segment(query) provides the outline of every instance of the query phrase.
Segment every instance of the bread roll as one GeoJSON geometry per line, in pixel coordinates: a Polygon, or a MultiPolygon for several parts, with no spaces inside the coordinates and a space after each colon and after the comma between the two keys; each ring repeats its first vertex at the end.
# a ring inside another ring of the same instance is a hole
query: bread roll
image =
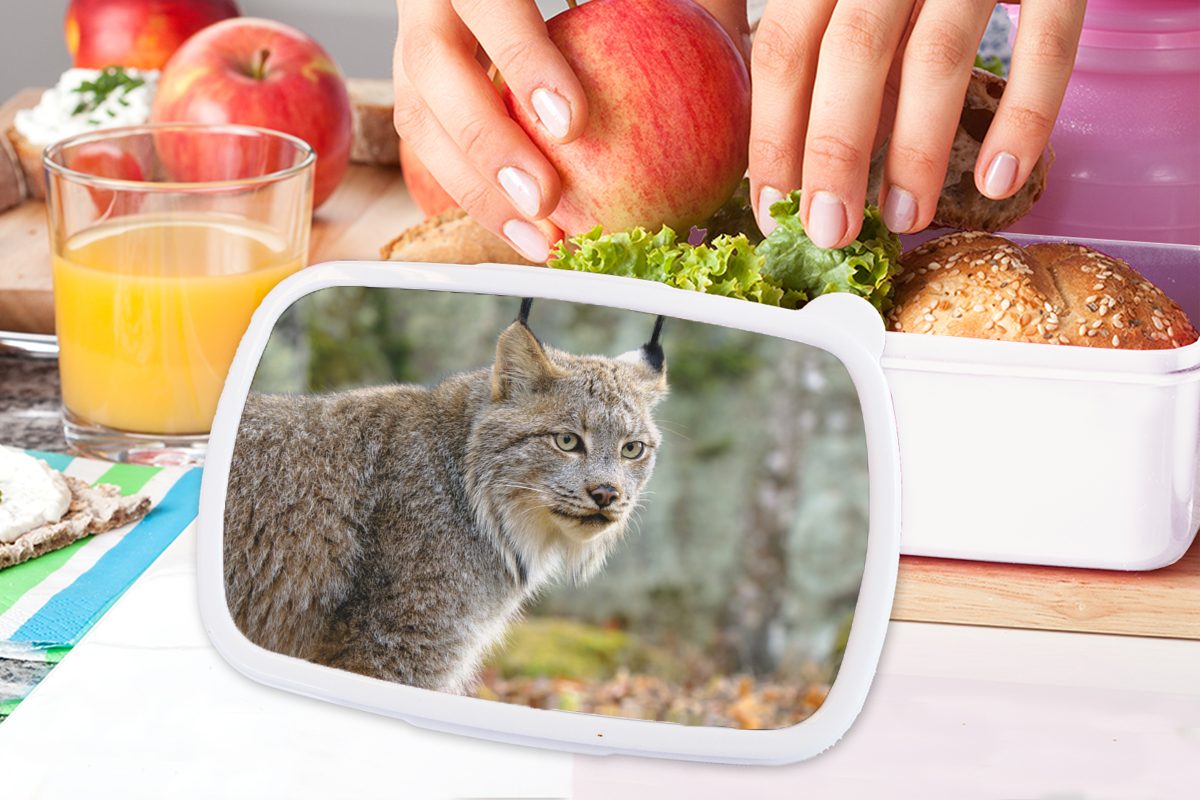
{"type": "Polygon", "coordinates": [[[0,213],[22,202],[26,193],[26,183],[21,164],[15,151],[6,137],[0,137],[0,213]]]}
{"type": "Polygon", "coordinates": [[[351,160],[356,163],[383,166],[394,166],[399,164],[399,138],[393,123],[394,94],[391,80],[381,79],[364,79],[350,78],[346,83],[351,102],[352,116],[352,133],[351,160]]]}
{"type": "Polygon", "coordinates": [[[1022,248],[1003,238],[981,232],[961,232],[934,239],[903,255],[888,325],[891,330],[1000,340],[1142,350],[1181,347],[1195,342],[1200,336],[1181,308],[1126,263],[1086,247],[1067,243],[1037,244],[1022,248]]]}
{"type": "Polygon", "coordinates": [[[433,217],[405,231],[381,249],[383,259],[398,261],[463,264],[494,263],[539,266],[523,258],[503,240],[481,226],[459,209],[454,209],[433,217]]]}
{"type": "Polygon", "coordinates": [[[30,141],[17,131],[14,126],[7,130],[8,141],[16,155],[25,179],[25,190],[29,197],[35,199],[44,199],[46,187],[42,161],[42,155],[45,148],[30,141]]]}
{"type": "MultiPolygon", "coordinates": [[[[979,193],[975,186],[974,169],[983,139],[994,117],[1006,84],[1006,80],[975,67],[968,87],[950,155],[949,165],[933,219],[933,226],[992,231],[1006,228],[1025,215],[1040,198],[1045,188],[1047,171],[1053,160],[1053,151],[1049,149],[1035,164],[1028,180],[1016,194],[1004,200],[992,200],[979,193]]],[[[872,158],[867,199],[872,204],[878,202],[887,145],[886,141],[872,158]]]]}

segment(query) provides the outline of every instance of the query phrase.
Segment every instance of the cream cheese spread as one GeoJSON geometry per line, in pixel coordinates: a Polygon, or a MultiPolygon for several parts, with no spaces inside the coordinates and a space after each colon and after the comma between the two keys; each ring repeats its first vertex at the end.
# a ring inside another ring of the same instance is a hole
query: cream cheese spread
{"type": "Polygon", "coordinates": [[[21,535],[42,525],[60,520],[67,512],[71,499],[70,490],[63,475],[53,470],[43,461],[16,449],[0,446],[0,542],[13,542],[21,535]]]}
{"type": "Polygon", "coordinates": [[[72,68],[63,74],[55,87],[44,92],[37,107],[18,111],[14,120],[14,126],[19,134],[35,145],[46,146],[68,136],[104,128],[143,124],[148,121],[159,72],[120,68],[109,68],[105,70],[78,69],[72,68]]]}

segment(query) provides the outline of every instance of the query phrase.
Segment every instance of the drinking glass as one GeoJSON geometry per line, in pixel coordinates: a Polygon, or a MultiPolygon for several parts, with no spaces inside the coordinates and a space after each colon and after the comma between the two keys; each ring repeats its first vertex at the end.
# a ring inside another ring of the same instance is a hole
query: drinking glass
{"type": "Polygon", "coordinates": [[[108,460],[160,464],[201,463],[216,406],[234,352],[258,303],[275,284],[306,263],[310,232],[315,155],[308,143],[283,133],[239,125],[155,124],[87,132],[50,145],[44,156],[65,437],[72,450],[108,460]]]}

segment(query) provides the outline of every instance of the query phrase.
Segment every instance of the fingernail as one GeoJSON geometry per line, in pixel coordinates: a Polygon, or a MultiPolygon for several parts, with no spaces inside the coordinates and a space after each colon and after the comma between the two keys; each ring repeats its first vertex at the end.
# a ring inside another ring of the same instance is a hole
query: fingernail
{"type": "Polygon", "coordinates": [[[986,172],[984,182],[984,194],[993,199],[999,199],[1007,195],[1011,190],[1016,180],[1018,168],[1018,160],[1011,153],[1001,152],[993,158],[986,172]]]}
{"type": "Polygon", "coordinates": [[[549,253],[549,247],[545,237],[534,225],[524,220],[514,219],[503,223],[502,232],[509,241],[527,260],[541,264],[547,260],[549,253]]]}
{"type": "Polygon", "coordinates": [[[883,219],[890,232],[905,233],[910,231],[916,222],[917,208],[914,196],[905,189],[892,185],[887,192],[882,212],[883,219]]]}
{"type": "Polygon", "coordinates": [[[819,247],[828,249],[834,247],[844,236],[847,224],[844,204],[838,197],[827,191],[814,192],[810,206],[806,231],[811,241],[819,247]]]}
{"type": "Polygon", "coordinates": [[[528,217],[536,217],[541,204],[540,191],[537,183],[528,173],[513,167],[505,167],[500,169],[497,175],[499,182],[509,198],[520,212],[528,217]]]}
{"type": "Polygon", "coordinates": [[[532,105],[544,127],[555,137],[561,139],[566,137],[570,129],[571,113],[568,103],[558,94],[548,89],[540,88],[533,91],[531,98],[532,105]]]}
{"type": "Polygon", "coordinates": [[[782,192],[770,186],[764,186],[759,193],[757,211],[758,225],[762,234],[767,237],[778,226],[778,222],[769,214],[771,206],[782,199],[782,192]]]}

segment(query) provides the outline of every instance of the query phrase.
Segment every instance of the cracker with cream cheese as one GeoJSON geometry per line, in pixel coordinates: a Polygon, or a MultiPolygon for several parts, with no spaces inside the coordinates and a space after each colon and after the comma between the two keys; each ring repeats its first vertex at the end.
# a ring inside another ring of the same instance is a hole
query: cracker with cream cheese
{"type": "Polygon", "coordinates": [[[23,533],[10,542],[0,542],[0,569],[15,565],[44,554],[64,547],[84,537],[113,530],[144,517],[151,507],[150,499],[144,495],[122,496],[119,487],[107,484],[93,486],[70,476],[63,476],[71,495],[70,503],[64,515],[56,521],[45,523],[23,533]]]}

